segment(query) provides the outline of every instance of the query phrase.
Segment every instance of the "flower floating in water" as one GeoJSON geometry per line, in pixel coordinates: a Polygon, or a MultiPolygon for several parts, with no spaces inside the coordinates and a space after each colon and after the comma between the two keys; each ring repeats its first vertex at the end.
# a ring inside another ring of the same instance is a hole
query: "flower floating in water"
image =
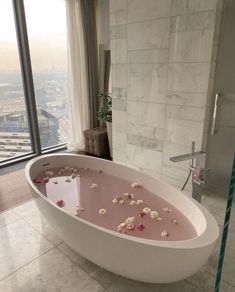
{"type": "Polygon", "coordinates": [[[79,206],[77,206],[76,215],[76,216],[80,216],[80,215],[85,209],[83,207],[79,206]]]}
{"type": "Polygon", "coordinates": [[[126,228],[126,223],[124,226],[123,224],[125,223],[121,223],[121,224],[117,226],[116,231],[117,229],[117,232],[125,234],[123,233],[126,233],[125,226],[126,228]]]}
{"type": "Polygon", "coordinates": [[[166,208],[165,206],[162,210],[165,212],[169,213],[173,211],[169,208],[167,206],[166,208]]]}
{"type": "Polygon", "coordinates": [[[140,205],[144,203],[144,201],[140,199],[141,200],[138,200],[136,201],[137,205],[140,205]]]}
{"type": "Polygon", "coordinates": [[[164,237],[168,237],[169,235],[169,233],[165,230],[164,229],[161,233],[161,236],[164,237]]]}
{"type": "Polygon", "coordinates": [[[135,182],[134,181],[131,185],[132,188],[138,188],[142,187],[142,184],[135,182]]]}
{"type": "Polygon", "coordinates": [[[42,180],[43,183],[48,183],[50,178],[48,177],[44,178],[42,180]]]}
{"type": "Polygon", "coordinates": [[[155,218],[159,217],[159,213],[156,211],[151,211],[149,214],[152,219],[157,219],[155,218]]]}
{"type": "Polygon", "coordinates": [[[60,175],[64,173],[64,169],[62,169],[58,172],[59,174],[60,175]]]}
{"type": "Polygon", "coordinates": [[[140,231],[143,231],[145,229],[145,225],[143,224],[138,224],[136,228],[140,231]]]}
{"type": "Polygon", "coordinates": [[[114,205],[115,204],[119,202],[118,201],[115,197],[112,201],[114,205]]]}
{"type": "Polygon", "coordinates": [[[124,204],[126,202],[122,199],[121,199],[119,200],[118,201],[119,204],[124,204]]]}
{"type": "Polygon", "coordinates": [[[146,206],[143,210],[143,211],[145,214],[149,214],[151,211],[151,209],[147,207],[146,206]]]}
{"type": "Polygon", "coordinates": [[[66,178],[65,182],[66,181],[67,182],[71,182],[71,179],[70,178],[66,178]]]}
{"type": "Polygon", "coordinates": [[[62,208],[63,207],[65,206],[65,202],[62,200],[60,200],[56,202],[56,205],[62,208]]]}
{"type": "Polygon", "coordinates": [[[134,231],[135,229],[135,225],[133,223],[129,223],[128,225],[127,223],[126,229],[130,231],[134,231]]]}
{"type": "Polygon", "coordinates": [[[126,199],[130,199],[130,195],[128,193],[124,193],[124,198],[126,199]]]}
{"type": "Polygon", "coordinates": [[[142,218],[147,215],[145,214],[147,213],[144,213],[143,211],[139,213],[138,216],[142,218]]]}
{"type": "Polygon", "coordinates": [[[158,221],[162,221],[164,219],[161,217],[157,217],[156,220],[158,221]]]}
{"type": "Polygon", "coordinates": [[[128,217],[125,221],[126,224],[132,223],[136,221],[136,217],[128,217]]]}
{"type": "Polygon", "coordinates": [[[45,175],[50,176],[51,176],[55,173],[52,171],[45,171],[45,175]]]}
{"type": "Polygon", "coordinates": [[[100,216],[101,215],[107,214],[107,210],[105,209],[100,209],[99,212],[100,216]]]}
{"type": "Polygon", "coordinates": [[[36,178],[32,181],[36,184],[38,184],[42,183],[42,181],[36,178]]]}
{"type": "Polygon", "coordinates": [[[137,204],[135,200],[131,200],[129,203],[130,206],[135,206],[137,204]]]}
{"type": "Polygon", "coordinates": [[[176,219],[172,219],[171,222],[176,225],[178,225],[178,221],[176,219]]]}
{"type": "Polygon", "coordinates": [[[73,171],[75,173],[77,173],[77,169],[74,168],[73,171]]]}
{"type": "Polygon", "coordinates": [[[94,183],[92,183],[91,188],[92,189],[94,189],[98,187],[98,184],[94,183]]]}

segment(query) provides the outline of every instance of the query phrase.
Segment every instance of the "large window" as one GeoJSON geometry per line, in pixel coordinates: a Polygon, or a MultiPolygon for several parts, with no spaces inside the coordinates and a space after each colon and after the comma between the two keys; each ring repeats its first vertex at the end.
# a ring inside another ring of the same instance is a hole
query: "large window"
{"type": "Polygon", "coordinates": [[[66,20],[65,1],[61,0],[19,0],[15,1],[5,0],[0,0],[0,117],[0,163],[7,159],[11,159],[17,156],[33,153],[40,154],[41,149],[57,146],[66,142],[67,138],[68,114],[67,91],[66,87],[67,81],[67,55],[66,32],[66,20]],[[33,107],[35,109],[34,114],[30,113],[33,107]]]}

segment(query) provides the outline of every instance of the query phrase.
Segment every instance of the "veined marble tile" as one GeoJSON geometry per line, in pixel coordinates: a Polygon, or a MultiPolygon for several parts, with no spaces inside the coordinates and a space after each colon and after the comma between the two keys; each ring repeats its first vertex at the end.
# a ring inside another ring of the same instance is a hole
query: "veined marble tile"
{"type": "Polygon", "coordinates": [[[1,212],[0,213],[0,228],[9,224],[18,220],[19,220],[20,217],[12,210],[7,211],[1,212]]]}
{"type": "Polygon", "coordinates": [[[198,146],[200,147],[202,143],[203,131],[203,123],[184,120],[180,120],[167,118],[166,121],[166,130],[167,140],[171,143],[173,143],[183,145],[190,145],[191,141],[195,141],[198,146]]]}
{"type": "Polygon", "coordinates": [[[162,152],[163,150],[163,141],[162,141],[155,139],[149,138],[142,136],[132,134],[128,134],[127,137],[127,143],[131,145],[134,145],[139,146],[144,148],[153,150],[162,152]]]}
{"type": "Polygon", "coordinates": [[[69,292],[85,291],[96,292],[100,292],[105,289],[96,281],[79,267],[73,263],[57,249],[54,249],[38,258],[4,280],[0,282],[0,290],[6,292],[16,292],[47,291],[54,292],[58,291],[69,292]]]}
{"type": "Polygon", "coordinates": [[[126,164],[126,152],[123,152],[116,149],[113,149],[113,161],[120,163],[126,164]]]}
{"type": "Polygon", "coordinates": [[[62,243],[62,244],[58,246],[59,250],[60,250],[73,262],[78,265],[87,273],[94,278],[105,287],[109,286],[112,282],[118,278],[119,276],[105,270],[99,267],[86,259],[75,252],[64,243],[62,243]]]}
{"type": "Polygon", "coordinates": [[[137,125],[148,126],[154,127],[163,128],[165,124],[165,105],[163,104],[146,103],[142,102],[128,102],[128,111],[129,115],[128,118],[128,122],[133,123],[137,125]]]}
{"type": "Polygon", "coordinates": [[[167,78],[163,78],[153,77],[154,78],[146,77],[132,77],[132,76],[128,78],[128,100],[131,101],[139,101],[150,102],[161,103],[165,103],[166,99],[167,78]]]}
{"type": "Polygon", "coordinates": [[[140,167],[154,171],[159,172],[161,171],[162,161],[162,152],[152,150],[137,146],[133,145],[127,144],[127,161],[128,163],[132,163],[137,166],[140,167]]]}
{"type": "Polygon", "coordinates": [[[170,36],[170,62],[210,62],[212,54],[213,42],[213,38],[214,32],[211,28],[210,30],[190,31],[172,33],[170,36]]]}
{"type": "Polygon", "coordinates": [[[199,122],[203,122],[205,117],[205,108],[198,108],[186,106],[168,105],[167,104],[166,111],[166,117],[169,118],[178,119],[195,121],[199,122]]]}
{"type": "Polygon", "coordinates": [[[21,219],[17,221],[0,228],[0,280],[4,278],[10,274],[23,266],[40,255],[44,253],[53,247],[51,243],[45,239],[28,224],[21,219]]]}
{"type": "MultiPolygon", "coordinates": [[[[120,11],[113,13],[110,14],[110,24],[111,26],[115,25],[119,25],[126,24],[127,22],[127,11],[125,10],[121,10],[123,11],[120,11]]],[[[118,2],[117,0],[116,2],[118,2]]]]}
{"type": "Polygon", "coordinates": [[[120,25],[114,25],[110,26],[110,35],[111,39],[115,39],[126,38],[126,25],[124,24],[120,25]]]}
{"type": "Polygon", "coordinates": [[[176,15],[180,15],[188,13],[188,0],[172,0],[172,2],[171,15],[175,16],[176,15]]]}
{"type": "Polygon", "coordinates": [[[34,201],[31,201],[18,207],[14,208],[14,210],[19,216],[36,230],[44,237],[53,244],[57,245],[62,242],[62,241],[48,224],[41,214],[36,205],[34,201]]]}
{"type": "Polygon", "coordinates": [[[112,67],[112,85],[113,87],[122,88],[126,88],[127,86],[127,65],[125,64],[113,64],[112,67]]]}
{"type": "Polygon", "coordinates": [[[165,137],[165,132],[163,128],[159,128],[155,127],[145,126],[137,125],[133,123],[128,123],[128,134],[131,134],[140,136],[158,140],[163,141],[165,137]]]}
{"type": "Polygon", "coordinates": [[[115,40],[111,40],[111,54],[112,64],[123,64],[127,63],[127,44],[126,39],[113,39],[115,40]]]}
{"type": "Polygon", "coordinates": [[[171,18],[171,32],[176,32],[185,31],[187,30],[188,22],[188,15],[180,15],[172,17],[171,18]]]}
{"type": "Polygon", "coordinates": [[[114,131],[122,132],[126,133],[127,129],[127,112],[122,111],[118,111],[114,110],[112,112],[113,124],[112,122],[113,130],[114,131]]]}
{"type": "Polygon", "coordinates": [[[122,111],[126,111],[127,109],[127,103],[126,98],[112,98],[112,109],[115,110],[122,111]]]}
{"type": "Polygon", "coordinates": [[[136,22],[161,18],[170,16],[171,2],[170,0],[144,0],[146,1],[140,0],[128,0],[128,22],[133,23],[131,22],[136,22]]]}
{"type": "Polygon", "coordinates": [[[127,94],[127,89],[125,88],[119,88],[113,87],[112,90],[112,98],[125,98],[126,100],[127,94]]]}
{"type": "Polygon", "coordinates": [[[127,0],[110,0],[110,12],[116,12],[118,11],[127,9],[127,0]]]}
{"type": "Polygon", "coordinates": [[[189,14],[188,17],[188,30],[201,29],[213,29],[215,25],[215,17],[216,13],[215,10],[210,10],[212,11],[206,11],[197,13],[189,14]]]}
{"type": "Polygon", "coordinates": [[[189,12],[193,12],[209,10],[215,10],[217,7],[217,1],[219,0],[188,0],[188,6],[189,12]]]}
{"type": "Polygon", "coordinates": [[[125,133],[115,131],[114,130],[112,134],[113,138],[113,148],[118,150],[122,152],[126,152],[127,142],[127,134],[125,133]]]}
{"type": "Polygon", "coordinates": [[[170,18],[165,18],[157,20],[149,21],[138,23],[128,24],[127,36],[128,40],[128,49],[131,50],[144,49],[167,48],[169,47],[169,36],[170,22],[170,18]]]}
{"type": "Polygon", "coordinates": [[[166,63],[168,60],[169,49],[149,49],[147,50],[138,50],[128,51],[128,63],[131,64],[139,64],[143,63],[145,64],[162,63],[166,63]]]}
{"type": "Polygon", "coordinates": [[[168,91],[167,94],[166,98],[166,102],[167,104],[176,105],[181,105],[197,107],[203,107],[206,105],[207,95],[206,93],[188,93],[178,92],[168,91]]]}
{"type": "Polygon", "coordinates": [[[151,77],[167,77],[167,63],[159,63],[155,64],[129,64],[128,69],[128,75],[131,76],[151,77]]]}
{"type": "Polygon", "coordinates": [[[168,90],[173,91],[177,91],[193,93],[206,93],[208,88],[208,82],[210,67],[210,63],[177,63],[173,64],[169,64],[168,79],[168,90]]]}
{"type": "Polygon", "coordinates": [[[188,168],[182,169],[177,167],[177,163],[176,163],[170,167],[169,165],[163,165],[162,170],[162,174],[163,176],[167,176],[184,182],[187,177],[189,172],[188,168]]]}

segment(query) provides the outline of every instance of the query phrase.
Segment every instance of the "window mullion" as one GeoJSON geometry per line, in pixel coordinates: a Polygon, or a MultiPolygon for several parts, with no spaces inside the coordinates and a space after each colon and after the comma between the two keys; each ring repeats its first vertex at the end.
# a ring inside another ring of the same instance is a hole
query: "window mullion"
{"type": "Polygon", "coordinates": [[[23,85],[25,95],[26,103],[26,111],[27,113],[30,132],[32,148],[37,155],[41,154],[41,148],[39,126],[38,121],[36,104],[34,87],[32,70],[30,54],[28,38],[26,21],[25,17],[25,13],[23,0],[12,0],[14,12],[16,30],[17,38],[21,68],[23,85]]]}

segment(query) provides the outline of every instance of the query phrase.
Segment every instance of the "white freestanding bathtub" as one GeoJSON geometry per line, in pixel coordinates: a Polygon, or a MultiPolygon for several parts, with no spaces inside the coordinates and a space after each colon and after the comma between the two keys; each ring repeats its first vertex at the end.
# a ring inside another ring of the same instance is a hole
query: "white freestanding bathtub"
{"type": "Polygon", "coordinates": [[[132,279],[145,282],[156,283],[168,283],[178,281],[186,278],[198,271],[208,259],[219,236],[219,230],[216,221],[208,211],[194,200],[189,198],[179,191],[170,186],[130,168],[116,163],[96,158],[71,154],[53,154],[41,156],[28,162],[25,171],[27,180],[31,190],[34,199],[40,211],[47,221],[65,243],[67,243],[73,250],[101,267],[119,275],[132,279]],[[188,218],[195,228],[198,235],[192,239],[180,241],[159,241],[140,238],[118,233],[112,230],[106,229],[69,214],[49,201],[34,185],[33,179],[40,173],[54,167],[63,167],[66,165],[73,167],[82,167],[97,170],[102,170],[105,172],[127,180],[131,182],[136,181],[143,183],[144,187],[153,193],[157,190],[159,195],[177,208],[188,218]]]}

